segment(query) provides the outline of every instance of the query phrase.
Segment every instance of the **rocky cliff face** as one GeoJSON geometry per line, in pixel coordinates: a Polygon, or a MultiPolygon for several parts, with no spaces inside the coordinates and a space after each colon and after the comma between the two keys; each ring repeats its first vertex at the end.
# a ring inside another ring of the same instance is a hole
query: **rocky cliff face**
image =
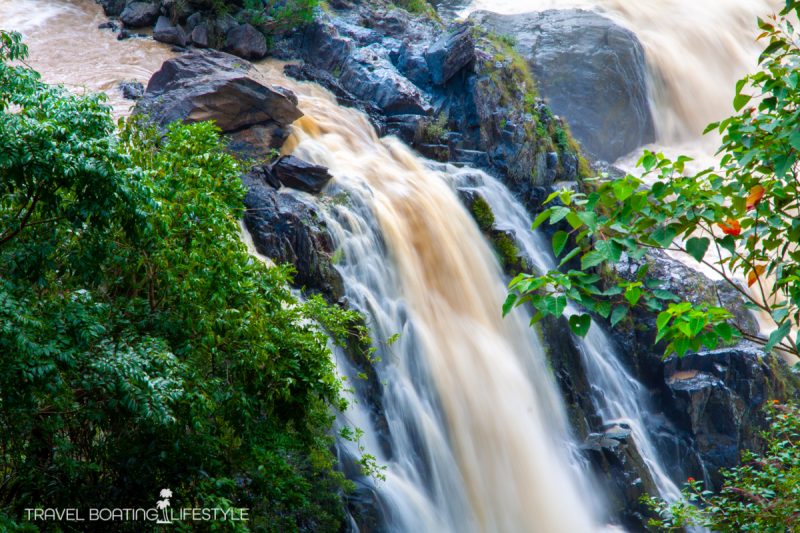
{"type": "Polygon", "coordinates": [[[564,117],[583,148],[594,158],[612,162],[641,146],[655,141],[655,128],[648,101],[645,55],[641,44],[633,33],[600,14],[576,9],[565,9],[514,15],[502,15],[486,12],[475,12],[470,17],[471,21],[496,33],[511,38],[515,48],[528,62],[541,92],[554,112],[564,117]]]}

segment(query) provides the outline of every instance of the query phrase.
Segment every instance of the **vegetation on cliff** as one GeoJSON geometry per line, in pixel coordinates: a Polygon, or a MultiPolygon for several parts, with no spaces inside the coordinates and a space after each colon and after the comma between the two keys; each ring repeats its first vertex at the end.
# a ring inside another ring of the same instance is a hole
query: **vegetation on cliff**
{"type": "MultiPolygon", "coordinates": [[[[346,484],[332,466],[331,409],[345,406],[328,347],[329,335],[342,339],[358,317],[314,300],[302,304],[290,293],[286,268],[269,268],[250,256],[239,235],[244,193],[237,161],[225,152],[215,127],[208,123],[172,125],[163,135],[132,120],[117,130],[100,95],[79,96],[41,82],[34,70],[9,64],[27,55],[18,34],[0,33],[0,351],[0,528],[8,530],[36,524],[25,520],[24,508],[154,508],[160,489],[171,488],[174,507],[249,508],[250,521],[232,524],[240,530],[279,531],[337,531],[342,515],[340,495],[346,484]]],[[[131,522],[129,526],[140,532],[149,523],[131,522]]],[[[81,531],[94,525],[81,522],[81,531]]]]}

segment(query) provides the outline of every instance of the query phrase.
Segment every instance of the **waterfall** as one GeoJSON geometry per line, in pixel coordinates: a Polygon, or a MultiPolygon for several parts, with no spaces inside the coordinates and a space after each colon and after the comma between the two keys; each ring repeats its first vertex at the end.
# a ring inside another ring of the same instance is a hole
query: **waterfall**
{"type": "MultiPolygon", "coordinates": [[[[337,267],[344,279],[348,301],[366,314],[383,362],[375,368],[383,385],[382,404],[387,426],[383,436],[389,445],[382,447],[372,430],[370,449],[386,467],[386,481],[375,484],[389,531],[581,532],[597,530],[586,495],[579,496],[580,484],[570,463],[566,417],[544,357],[543,348],[527,324],[530,318],[523,310],[504,320],[499,312],[506,293],[502,273],[490,249],[449,183],[447,173],[434,171],[395,138],[379,139],[363,115],[334,105],[329,96],[309,85],[295,85],[305,117],[296,122],[284,150],[301,158],[328,167],[335,180],[325,199],[317,199],[339,250],[337,267]],[[379,342],[399,333],[399,340],[391,346],[379,342]]],[[[366,398],[360,397],[356,409],[348,415],[371,427],[366,398]]]]}
{"type": "MultiPolygon", "coordinates": [[[[631,429],[631,435],[661,496],[673,502],[681,497],[680,491],[667,473],[667,469],[654,441],[656,437],[648,420],[653,418],[647,390],[630,374],[621,361],[612,342],[598,324],[593,324],[585,339],[577,339],[587,377],[592,386],[592,398],[594,406],[605,424],[626,423],[631,429]]],[[[498,229],[512,231],[522,252],[539,273],[555,269],[556,263],[550,252],[549,243],[537,232],[531,232],[532,220],[525,209],[504,185],[486,173],[473,171],[461,171],[457,184],[466,182],[479,193],[492,208],[498,229]]],[[[570,305],[566,312],[570,315],[578,311],[570,305]]],[[[673,472],[679,470],[676,465],[671,465],[673,472]]]]}

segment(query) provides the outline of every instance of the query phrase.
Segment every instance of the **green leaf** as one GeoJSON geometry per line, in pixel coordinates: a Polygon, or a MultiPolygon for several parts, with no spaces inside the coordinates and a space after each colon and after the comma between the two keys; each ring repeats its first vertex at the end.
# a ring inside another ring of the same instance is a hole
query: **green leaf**
{"type": "Polygon", "coordinates": [[[560,256],[568,240],[569,236],[568,232],[562,231],[557,231],[552,238],[552,246],[554,254],[557,258],[560,256]]]}
{"type": "Polygon", "coordinates": [[[696,237],[692,237],[686,243],[686,251],[699,262],[702,261],[710,245],[710,239],[703,237],[700,238],[696,237]]]}
{"type": "Polygon", "coordinates": [[[735,332],[734,328],[727,323],[723,322],[718,324],[714,328],[715,332],[727,343],[728,343],[733,339],[735,332]]]}
{"type": "Polygon", "coordinates": [[[737,94],[734,99],[733,103],[735,111],[739,111],[753,98],[749,95],[743,94],[737,94]]]}
{"type": "Polygon", "coordinates": [[[653,232],[651,236],[652,240],[657,243],[663,248],[667,248],[670,246],[677,235],[676,231],[670,227],[663,227],[665,228],[660,228],[653,232]]]}
{"type": "Polygon", "coordinates": [[[577,248],[574,248],[564,256],[561,260],[559,264],[559,268],[560,267],[564,265],[582,251],[580,248],[576,247],[577,248]]]}
{"type": "Polygon", "coordinates": [[[577,336],[583,337],[587,334],[590,328],[591,324],[591,318],[589,314],[583,314],[579,315],[574,315],[570,316],[568,321],[571,329],[577,336]]]}
{"type": "Polygon", "coordinates": [[[765,352],[769,352],[777,345],[790,333],[791,329],[791,321],[786,320],[781,326],[771,333],[767,342],[764,348],[765,352]]]}
{"type": "Polygon", "coordinates": [[[656,321],[657,330],[661,331],[666,327],[673,315],[665,311],[658,314],[656,321]]]}
{"type": "Polygon", "coordinates": [[[509,293],[506,298],[503,304],[502,308],[503,316],[506,316],[513,308],[518,299],[518,295],[514,293],[509,293]]]}
{"type": "Polygon", "coordinates": [[[638,286],[632,285],[627,288],[624,295],[625,299],[626,299],[631,307],[635,306],[638,302],[641,297],[642,293],[642,289],[638,286]]]}
{"type": "Polygon", "coordinates": [[[610,323],[612,327],[616,326],[628,313],[628,309],[623,305],[619,305],[614,308],[611,314],[610,323]]]}
{"type": "Polygon", "coordinates": [[[581,269],[586,270],[598,265],[606,261],[606,255],[596,251],[590,251],[581,258],[581,269]]]}
{"type": "Polygon", "coordinates": [[[533,231],[537,229],[543,222],[549,218],[550,214],[550,209],[546,209],[538,214],[533,223],[531,229],[533,231]]]}

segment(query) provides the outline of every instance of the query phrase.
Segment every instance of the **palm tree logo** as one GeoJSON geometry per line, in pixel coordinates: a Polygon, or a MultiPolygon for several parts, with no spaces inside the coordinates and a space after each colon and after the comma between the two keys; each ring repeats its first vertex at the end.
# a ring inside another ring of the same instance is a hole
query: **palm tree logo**
{"type": "Polygon", "coordinates": [[[163,499],[158,500],[156,506],[158,510],[162,511],[161,518],[158,519],[157,524],[170,524],[172,523],[168,514],[167,508],[170,506],[170,499],[173,495],[172,491],[167,488],[160,491],[159,496],[163,499]]]}

